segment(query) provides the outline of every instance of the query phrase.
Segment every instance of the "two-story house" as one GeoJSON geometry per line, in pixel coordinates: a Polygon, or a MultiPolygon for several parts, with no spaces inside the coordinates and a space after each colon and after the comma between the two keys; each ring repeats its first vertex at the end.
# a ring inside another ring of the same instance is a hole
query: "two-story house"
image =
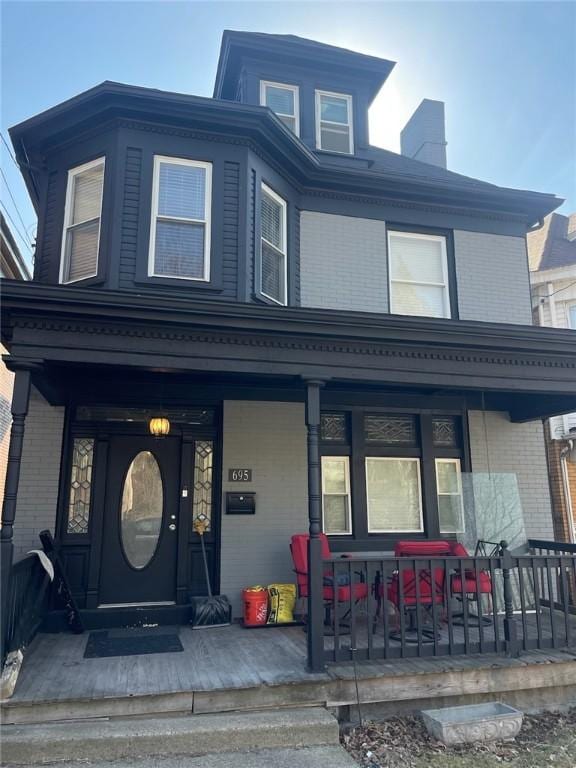
{"type": "Polygon", "coordinates": [[[320,557],[318,533],[326,532],[333,552],[392,551],[397,539],[489,538],[485,520],[475,490],[494,476],[512,477],[525,538],[553,539],[542,419],[576,408],[576,340],[567,330],[532,327],[526,233],[562,202],[552,195],[503,188],[447,171],[437,102],[425,102],[403,133],[403,156],[369,145],[368,110],[395,63],[291,36],[224,32],[213,99],[105,82],[13,127],[10,136],[39,219],[34,278],[30,283],[3,282],[3,339],[15,377],[13,424],[2,528],[3,568],[36,546],[40,529],[52,530],[79,606],[104,616],[142,606],[187,606],[191,596],[205,593],[204,572],[193,521],[199,516],[208,522],[206,542],[214,591],[228,594],[238,617],[242,587],[295,580],[289,548],[291,534],[310,530],[311,558],[320,557]]]}

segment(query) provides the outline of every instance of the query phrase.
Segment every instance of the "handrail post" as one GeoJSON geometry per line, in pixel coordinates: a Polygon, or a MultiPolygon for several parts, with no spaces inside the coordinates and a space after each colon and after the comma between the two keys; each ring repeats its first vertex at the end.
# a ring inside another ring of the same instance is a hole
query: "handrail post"
{"type": "Polygon", "coordinates": [[[13,560],[13,529],[15,518],[24,438],[25,422],[28,411],[31,382],[31,371],[35,366],[19,361],[6,361],[10,368],[15,371],[11,408],[12,422],[9,443],[0,532],[1,587],[0,596],[0,658],[3,665],[6,650],[6,635],[8,623],[8,605],[10,597],[10,578],[13,560]]]}
{"type": "Polygon", "coordinates": [[[308,667],[311,672],[323,671],[325,667],[324,656],[323,578],[322,545],[320,537],[321,529],[321,477],[319,443],[320,409],[320,392],[323,382],[316,380],[306,380],[306,407],[307,444],[308,454],[308,501],[309,523],[308,560],[308,616],[307,635],[308,667]]]}
{"type": "Polygon", "coordinates": [[[519,647],[517,635],[517,625],[514,617],[513,604],[513,596],[510,575],[514,566],[512,556],[508,548],[508,543],[504,539],[500,543],[500,552],[503,580],[503,591],[505,615],[504,624],[504,633],[506,652],[506,656],[515,657],[519,655],[519,647]]]}

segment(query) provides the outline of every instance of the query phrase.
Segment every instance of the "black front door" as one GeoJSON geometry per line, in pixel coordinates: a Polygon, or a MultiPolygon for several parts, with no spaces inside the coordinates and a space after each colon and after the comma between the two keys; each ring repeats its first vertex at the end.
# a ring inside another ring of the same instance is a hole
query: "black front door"
{"type": "Polygon", "coordinates": [[[99,597],[99,605],[108,605],[175,602],[176,589],[177,541],[181,443],[178,437],[169,437],[159,440],[146,436],[115,436],[110,439],[106,488],[99,597]]]}

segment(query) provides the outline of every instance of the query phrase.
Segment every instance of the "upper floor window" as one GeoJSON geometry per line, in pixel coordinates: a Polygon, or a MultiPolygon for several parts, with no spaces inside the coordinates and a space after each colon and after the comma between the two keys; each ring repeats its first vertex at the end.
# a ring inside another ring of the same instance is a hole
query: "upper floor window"
{"type": "Polygon", "coordinates": [[[394,231],[388,231],[390,302],[390,311],[394,314],[449,318],[451,316],[446,241],[444,236],[394,231]]]}
{"type": "Polygon", "coordinates": [[[568,327],[576,330],[576,303],[568,306],[568,327]]]}
{"type": "Polygon", "coordinates": [[[316,145],[318,149],[349,154],[353,154],[352,99],[350,95],[320,91],[316,91],[316,145]]]}
{"type": "Polygon", "coordinates": [[[286,305],[287,301],[287,210],[286,201],[263,183],[261,190],[261,238],[260,261],[260,291],[262,295],[279,304],[286,305]]]}
{"type": "Polygon", "coordinates": [[[154,163],[150,246],[148,273],[152,276],[208,281],[210,274],[210,220],[212,163],[180,158],[155,156],[154,163]]]}
{"type": "Polygon", "coordinates": [[[105,159],[101,158],[69,170],[67,184],[60,275],[60,282],[68,283],[96,276],[97,271],[105,159]]]}
{"type": "Polygon", "coordinates": [[[261,81],[260,86],[260,105],[269,107],[290,130],[299,136],[299,90],[298,86],[265,81],[261,81]]]}

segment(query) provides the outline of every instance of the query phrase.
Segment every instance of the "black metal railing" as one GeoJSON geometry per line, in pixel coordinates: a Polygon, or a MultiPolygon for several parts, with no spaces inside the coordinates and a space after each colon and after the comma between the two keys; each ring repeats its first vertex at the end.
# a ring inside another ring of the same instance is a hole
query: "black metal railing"
{"type": "Polygon", "coordinates": [[[311,618],[309,632],[322,634],[325,662],[370,659],[387,659],[485,653],[517,655],[523,650],[562,648],[576,645],[576,617],[573,600],[576,580],[576,553],[566,551],[513,555],[504,544],[496,556],[466,557],[388,557],[372,556],[337,558],[323,561],[322,605],[311,618]]]}
{"type": "Polygon", "coordinates": [[[48,611],[50,602],[50,583],[48,575],[37,557],[33,555],[16,562],[11,569],[5,618],[5,623],[2,628],[3,638],[2,644],[4,656],[13,650],[24,649],[33,639],[44,617],[48,611]]]}

